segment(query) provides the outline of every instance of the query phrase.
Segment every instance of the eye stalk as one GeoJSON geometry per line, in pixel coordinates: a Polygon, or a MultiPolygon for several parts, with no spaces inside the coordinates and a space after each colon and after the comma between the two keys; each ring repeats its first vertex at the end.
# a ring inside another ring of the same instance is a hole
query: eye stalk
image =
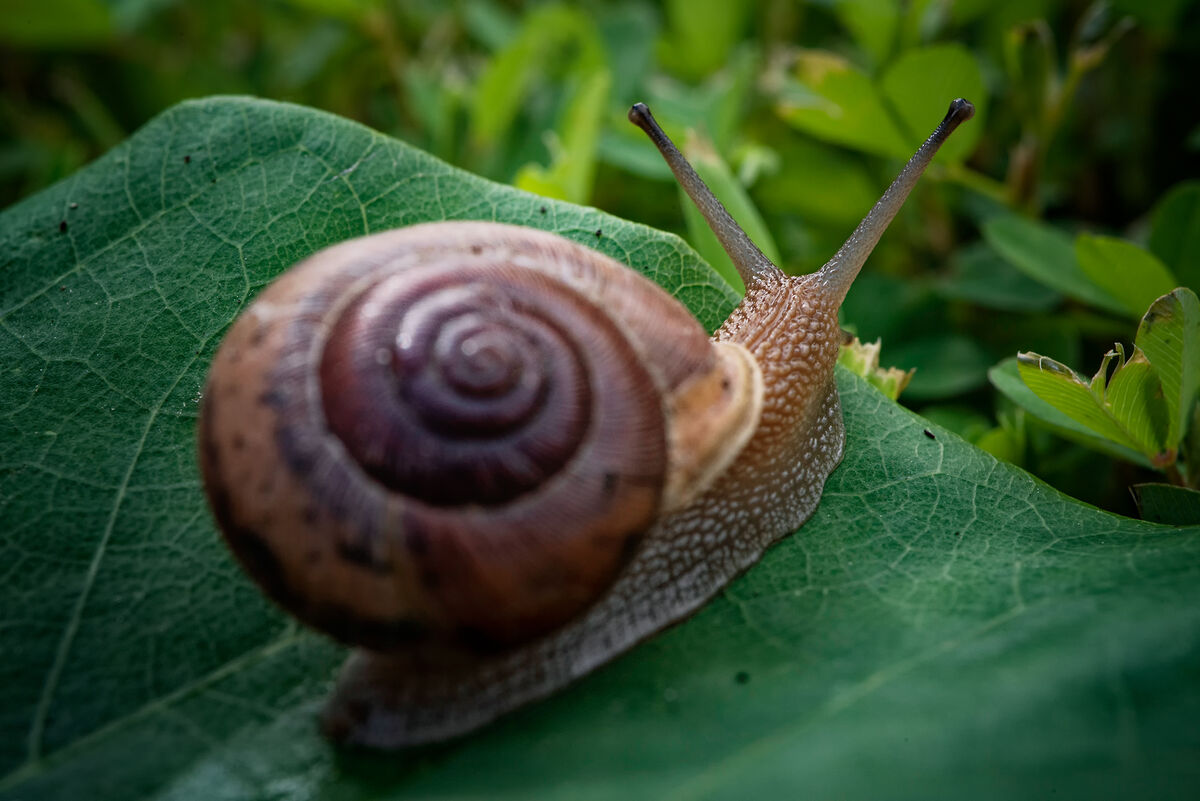
{"type": "Polygon", "coordinates": [[[839,250],[817,273],[829,296],[843,299],[851,284],[886,229],[943,143],[959,125],[974,116],[975,108],[969,101],[959,98],[952,101],[944,118],[911,158],[879,200],[839,250]]]}
{"type": "MultiPolygon", "coordinates": [[[[961,97],[952,101],[944,118],[908,162],[880,199],[839,250],[817,273],[828,295],[840,303],[867,258],[938,150],[952,132],[976,113],[973,104],[961,97]]],[[[783,273],[753,243],[662,130],[644,102],[632,105],[628,119],[648,134],[729,255],[747,287],[755,283],[783,277],[783,273]]]]}
{"type": "Polygon", "coordinates": [[[783,278],[783,272],[767,258],[732,217],[657,123],[645,103],[636,103],[630,108],[628,119],[644,131],[657,147],[685,191],[697,207],[731,259],[746,286],[773,278],[783,278]]]}

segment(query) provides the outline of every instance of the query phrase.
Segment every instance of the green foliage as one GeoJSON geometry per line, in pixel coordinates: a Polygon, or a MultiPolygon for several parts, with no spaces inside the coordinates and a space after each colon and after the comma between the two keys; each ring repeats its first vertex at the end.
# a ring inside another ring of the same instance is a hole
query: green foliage
{"type": "Polygon", "coordinates": [[[6,84],[0,99],[0,206],[27,198],[0,216],[0,540],[6,556],[1,798],[600,797],[789,797],[798,786],[828,797],[1187,796],[1195,785],[1196,529],[1156,529],[1078,505],[950,434],[1097,506],[1176,526],[1197,524],[1200,352],[1200,182],[1200,141],[1191,68],[1200,52],[1200,3],[820,0],[803,2],[288,0],[266,4],[167,0],[16,0],[0,17],[6,84]],[[733,272],[650,145],[624,119],[630,102],[645,100],[761,246],[793,274],[825,262],[958,94],[980,112],[950,140],[872,257],[843,307],[843,326],[883,345],[883,377],[917,371],[900,401],[921,406],[921,420],[840,370],[849,447],[815,518],[701,614],[559,697],[464,743],[389,759],[333,752],[313,734],[311,718],[341,651],[289,626],[259,599],[217,544],[197,487],[191,442],[196,395],[219,332],[269,277],[320,246],[380,227],[441,218],[506,219],[557,231],[646,270],[715,327],[735,300],[733,272]],[[125,142],[127,134],[184,98],[233,93],[290,100],[366,123],[372,130],[295,106],[227,99],[180,105],[125,142]],[[539,199],[475,177],[537,191],[539,199]]]}
{"type": "Polygon", "coordinates": [[[206,366],[223,330],[259,287],[295,260],[344,237],[421,220],[474,218],[531,222],[622,257],[674,291],[711,327],[736,298],[678,239],[595,211],[540,198],[481,180],[349,121],[299,107],[242,99],[213,99],[174,108],[90,168],[0,215],[6,254],[0,350],[3,356],[0,532],[16,565],[0,590],[5,612],[0,797],[16,799],[281,798],[732,798],[785,796],[800,786],[841,798],[1005,797],[1013,791],[1093,798],[1098,792],[1184,799],[1194,778],[1200,690],[1190,676],[1200,652],[1200,527],[1166,530],[1080,505],[886,399],[846,370],[838,374],[847,429],[846,461],[831,478],[816,516],[696,616],[564,692],[459,742],[396,755],[340,752],[318,736],[313,718],[345,650],[297,628],[261,598],[219,543],[200,491],[193,447],[196,400],[206,366]]]}
{"type": "MultiPolygon", "coordinates": [[[[1190,288],[1178,288],[1153,301],[1138,329],[1133,355],[1127,360],[1120,342],[1106,354],[1097,372],[1090,382],[1060,362],[1029,352],[1017,356],[1019,375],[1026,386],[1038,397],[1075,422],[1118,447],[1140,453],[1152,467],[1169,472],[1181,482],[1186,478],[1178,473],[1177,462],[1182,447],[1187,481],[1200,485],[1194,454],[1189,454],[1185,436],[1190,421],[1198,413],[1197,394],[1200,389],[1200,301],[1190,288]],[[1118,361],[1110,377],[1110,362],[1118,361]]],[[[1042,416],[1044,409],[1025,404],[1021,395],[1009,396],[1035,415],[1042,416]]],[[[1053,416],[1047,422],[1061,423],[1053,416]]]]}

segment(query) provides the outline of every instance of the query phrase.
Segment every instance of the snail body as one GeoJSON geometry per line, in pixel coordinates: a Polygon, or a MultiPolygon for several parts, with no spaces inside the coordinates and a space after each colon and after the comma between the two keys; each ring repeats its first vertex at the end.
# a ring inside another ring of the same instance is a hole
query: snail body
{"type": "Polygon", "coordinates": [[[234,324],[215,356],[199,418],[200,463],[211,505],[229,546],[268,595],[309,625],[355,647],[322,719],[326,732],[339,740],[387,748],[451,738],[555,690],[692,612],[814,512],[826,478],[842,457],[844,433],[833,371],[841,336],[836,314],[849,285],[942,139],[973,110],[956,100],[947,116],[834,259],[811,276],[786,277],[747,239],[639,103],[629,117],[651,136],[736,263],[748,289],[744,300],[711,339],[685,308],[657,286],[610,258],[546,232],[492,223],[430,223],[349,240],[312,256],[272,283],[234,324]]]}

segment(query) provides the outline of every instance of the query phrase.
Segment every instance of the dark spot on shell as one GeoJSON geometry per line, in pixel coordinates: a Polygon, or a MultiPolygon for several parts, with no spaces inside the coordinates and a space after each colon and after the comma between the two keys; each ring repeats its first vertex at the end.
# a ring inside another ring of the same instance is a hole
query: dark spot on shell
{"type": "Polygon", "coordinates": [[[66,220],[62,220],[59,224],[60,233],[64,233],[67,231],[68,227],[66,220]]]}
{"type": "Polygon", "coordinates": [[[184,163],[186,164],[190,163],[191,159],[191,155],[185,155],[183,158],[184,163]]]}
{"type": "Polygon", "coordinates": [[[293,593],[287,585],[282,564],[267,543],[254,531],[236,523],[230,518],[227,493],[223,490],[210,494],[215,513],[219,520],[227,542],[247,571],[263,588],[269,596],[284,604],[293,593]]]}
{"type": "MultiPolygon", "coordinates": [[[[317,465],[319,458],[311,442],[305,440],[299,436],[295,427],[281,424],[276,427],[276,441],[282,462],[296,478],[307,479],[317,465]]],[[[327,476],[322,486],[325,491],[319,498],[324,499],[337,498],[337,490],[343,488],[343,484],[333,485],[336,476],[327,476]]],[[[338,511],[332,502],[326,499],[323,503],[324,511],[332,514],[338,511]]]]}
{"type": "Polygon", "coordinates": [[[738,671],[734,677],[735,682],[740,685],[746,685],[750,680],[750,674],[746,671],[738,671]]]}
{"type": "Polygon", "coordinates": [[[483,249],[481,245],[472,245],[470,249],[472,254],[477,255],[481,254],[483,249]]]}
{"type": "Polygon", "coordinates": [[[390,563],[377,561],[367,542],[348,542],[343,540],[337,543],[336,548],[339,558],[377,574],[387,574],[390,570],[390,563]]]}
{"type": "Polygon", "coordinates": [[[731,387],[731,381],[727,378],[723,378],[721,384],[722,390],[727,393],[731,387]]]}
{"type": "Polygon", "coordinates": [[[603,491],[606,496],[611,496],[614,492],[617,486],[618,476],[616,473],[608,472],[603,475],[603,491]]]}
{"type": "Polygon", "coordinates": [[[245,449],[246,444],[244,436],[240,433],[235,434],[232,440],[232,446],[235,451],[240,451],[245,449]]]}
{"type": "Polygon", "coordinates": [[[277,388],[266,391],[259,396],[259,404],[269,406],[275,408],[279,408],[287,404],[288,398],[286,393],[277,388]]]}
{"type": "Polygon", "coordinates": [[[935,434],[929,429],[927,428],[922,431],[926,437],[932,440],[936,439],[935,434]]]}
{"type": "Polygon", "coordinates": [[[250,340],[251,345],[256,346],[261,345],[266,336],[268,326],[264,324],[259,324],[255,329],[250,340]]]}

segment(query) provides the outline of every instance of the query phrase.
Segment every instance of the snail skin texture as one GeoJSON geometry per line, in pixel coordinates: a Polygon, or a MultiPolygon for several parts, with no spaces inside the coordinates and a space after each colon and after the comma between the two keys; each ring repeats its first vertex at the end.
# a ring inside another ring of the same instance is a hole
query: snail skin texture
{"type": "Polygon", "coordinates": [[[275,280],[235,322],[216,354],[204,395],[198,434],[202,474],[213,512],[233,553],[269,596],[301,620],[355,647],[321,719],[325,732],[339,741],[389,749],[444,739],[470,731],[523,704],[545,696],[690,614],[811,515],[845,444],[834,370],[841,338],[837,310],[861,266],[946,136],[974,112],[969,102],[958,100],[832,261],[813,274],[788,278],[751,243],[640,103],[628,115],[653,140],[736,264],[747,288],[745,298],[711,339],[685,308],[660,288],[613,259],[544,231],[482,222],[430,223],[353,239],[316,253],[275,280]]]}

